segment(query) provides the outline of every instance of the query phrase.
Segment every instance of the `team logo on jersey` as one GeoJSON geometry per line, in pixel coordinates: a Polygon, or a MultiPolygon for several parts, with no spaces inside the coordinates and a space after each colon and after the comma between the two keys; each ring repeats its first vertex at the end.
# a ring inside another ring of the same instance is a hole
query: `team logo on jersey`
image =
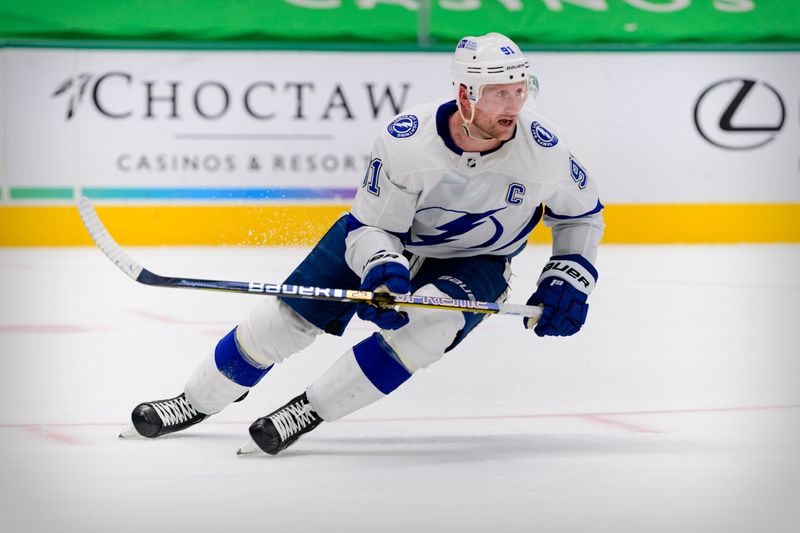
{"type": "Polygon", "coordinates": [[[393,137],[400,138],[406,138],[412,136],[417,131],[419,123],[417,117],[414,115],[402,115],[391,122],[388,126],[388,131],[393,137]]]}
{"type": "Polygon", "coordinates": [[[437,233],[430,235],[420,234],[412,235],[409,244],[416,246],[430,246],[456,242],[467,243],[471,242],[475,244],[467,247],[473,249],[489,247],[497,242],[503,234],[504,229],[501,223],[494,215],[508,207],[507,206],[478,213],[447,209],[440,207],[429,207],[417,211],[417,217],[423,220],[436,221],[440,223],[435,227],[437,233]]]}
{"type": "Polygon", "coordinates": [[[534,121],[531,125],[531,132],[534,139],[540,146],[548,148],[555,146],[558,142],[557,136],[549,131],[538,122],[534,121]]]}

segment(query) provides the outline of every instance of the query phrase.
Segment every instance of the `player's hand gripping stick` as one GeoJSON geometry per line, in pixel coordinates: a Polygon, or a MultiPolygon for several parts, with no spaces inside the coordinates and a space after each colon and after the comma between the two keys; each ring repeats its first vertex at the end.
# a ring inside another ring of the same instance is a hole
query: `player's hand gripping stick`
{"type": "Polygon", "coordinates": [[[360,303],[357,307],[357,314],[363,320],[371,321],[383,329],[398,329],[410,322],[407,313],[398,310],[393,304],[393,298],[376,298],[382,294],[401,295],[409,293],[410,287],[410,274],[407,259],[401,255],[384,251],[379,251],[366,264],[359,290],[375,292],[376,296],[372,303],[360,303]]]}
{"type": "Polygon", "coordinates": [[[589,306],[586,302],[589,294],[594,287],[598,276],[596,269],[583,257],[577,254],[553,256],[545,267],[539,279],[537,289],[527,302],[528,305],[542,306],[543,310],[542,316],[537,321],[526,317],[523,322],[527,329],[532,329],[539,336],[569,336],[578,332],[585,322],[589,306]]]}
{"type": "Polygon", "coordinates": [[[110,234],[100,220],[90,200],[82,197],[78,202],[78,209],[81,220],[97,246],[114,265],[136,282],[150,286],[219,291],[293,298],[352,303],[369,302],[381,307],[400,305],[408,307],[430,308],[455,312],[472,312],[476,313],[513,315],[531,318],[535,321],[541,314],[541,308],[535,306],[481,301],[463,300],[407,294],[395,296],[387,292],[375,292],[346,289],[269,283],[261,281],[238,281],[201,279],[159,275],[142,266],[123,250],[110,234]]]}

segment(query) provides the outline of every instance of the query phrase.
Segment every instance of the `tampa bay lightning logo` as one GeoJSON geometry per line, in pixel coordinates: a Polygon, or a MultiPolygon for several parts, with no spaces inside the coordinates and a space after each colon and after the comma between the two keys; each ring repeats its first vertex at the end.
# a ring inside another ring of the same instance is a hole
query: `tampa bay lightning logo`
{"type": "Polygon", "coordinates": [[[438,221],[450,219],[449,221],[434,227],[439,232],[431,235],[413,234],[410,238],[408,244],[416,246],[430,246],[458,241],[475,242],[475,245],[466,247],[471,249],[488,247],[494,244],[503,236],[504,228],[494,215],[508,207],[504,207],[479,213],[473,213],[436,207],[425,208],[417,211],[416,217],[424,223],[425,219],[438,221]]]}
{"type": "Polygon", "coordinates": [[[534,139],[540,146],[548,148],[555,146],[558,142],[557,136],[548,130],[537,121],[531,123],[531,132],[534,139]]]}
{"type": "Polygon", "coordinates": [[[402,115],[393,120],[388,126],[388,131],[393,137],[400,138],[406,138],[412,136],[417,131],[419,123],[417,117],[414,115],[402,115]]]}

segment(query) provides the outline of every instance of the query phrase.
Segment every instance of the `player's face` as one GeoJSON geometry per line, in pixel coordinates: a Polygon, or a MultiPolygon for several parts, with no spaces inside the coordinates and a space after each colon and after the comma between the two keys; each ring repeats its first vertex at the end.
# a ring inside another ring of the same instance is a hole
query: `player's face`
{"type": "Polygon", "coordinates": [[[528,94],[528,84],[523,81],[512,84],[496,84],[484,86],[480,96],[475,106],[475,116],[472,122],[492,137],[499,140],[509,140],[513,134],[516,123],[516,117],[524,105],[528,94]]]}

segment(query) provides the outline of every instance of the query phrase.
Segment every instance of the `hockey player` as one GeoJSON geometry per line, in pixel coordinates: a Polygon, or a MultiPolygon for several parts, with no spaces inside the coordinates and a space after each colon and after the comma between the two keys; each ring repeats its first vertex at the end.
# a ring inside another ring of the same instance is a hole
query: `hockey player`
{"type": "MultiPolygon", "coordinates": [[[[461,39],[455,51],[452,70],[455,101],[431,103],[407,110],[384,127],[374,144],[371,159],[351,211],[336,222],[284,283],[347,288],[500,302],[506,299],[511,259],[524,248],[529,234],[542,218],[553,234],[553,256],[546,264],[528,304],[544,307],[538,323],[526,318],[523,324],[540,336],[574,335],[586,321],[588,298],[598,277],[594,264],[604,225],[596,185],[580,162],[569,152],[560,131],[524,104],[537,86],[526,57],[512,41],[498,33],[461,39]]],[[[340,336],[355,313],[381,328],[348,350],[299,396],[250,425],[251,442],[243,450],[276,454],[325,421],[335,421],[389,394],[418,371],[435,362],[464,339],[485,315],[414,308],[406,312],[370,305],[267,297],[202,360],[178,397],[139,404],[132,413],[133,426],[121,436],[157,437],[190,427],[241,398],[277,364],[311,344],[322,332],[340,336]]]]}

